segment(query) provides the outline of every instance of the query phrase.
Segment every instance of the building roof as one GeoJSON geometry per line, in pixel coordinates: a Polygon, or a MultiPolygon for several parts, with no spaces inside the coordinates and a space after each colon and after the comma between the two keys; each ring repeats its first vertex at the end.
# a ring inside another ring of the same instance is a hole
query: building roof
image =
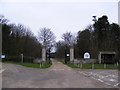
{"type": "Polygon", "coordinates": [[[99,55],[100,54],[116,54],[116,52],[104,51],[100,51],[99,55]]]}

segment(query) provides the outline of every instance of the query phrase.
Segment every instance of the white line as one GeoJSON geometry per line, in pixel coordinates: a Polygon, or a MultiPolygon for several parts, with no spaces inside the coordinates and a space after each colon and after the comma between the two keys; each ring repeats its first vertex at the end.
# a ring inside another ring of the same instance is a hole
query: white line
{"type": "Polygon", "coordinates": [[[4,70],[5,72],[5,69],[1,69],[3,70],[0,70],[0,72],[1,74],[4,70]]]}
{"type": "MultiPolygon", "coordinates": [[[[98,79],[94,77],[91,76],[91,78],[92,78],[101,82],[106,84],[107,85],[112,85],[108,83],[107,83],[100,79],[98,79]]],[[[78,71],[81,73],[85,75],[88,75],[83,72],[78,71]]],[[[119,85],[119,82],[117,85],[113,85],[115,86],[119,85]]]]}
{"type": "Polygon", "coordinates": [[[118,83],[113,86],[118,86],[120,83],[118,83]]]}
{"type": "Polygon", "coordinates": [[[89,76],[83,72],[78,71],[81,73],[86,76],[89,76]]]}
{"type": "Polygon", "coordinates": [[[98,79],[94,77],[90,77],[96,80],[98,80],[98,79]]]}
{"type": "Polygon", "coordinates": [[[103,82],[108,85],[112,85],[111,84],[103,82]]]}
{"type": "Polygon", "coordinates": [[[99,79],[98,80],[98,81],[103,82],[105,82],[103,80],[99,79]]]}

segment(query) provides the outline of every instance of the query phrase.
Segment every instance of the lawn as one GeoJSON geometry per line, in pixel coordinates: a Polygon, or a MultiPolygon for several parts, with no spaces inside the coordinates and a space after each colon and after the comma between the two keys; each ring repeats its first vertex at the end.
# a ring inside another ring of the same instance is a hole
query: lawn
{"type": "MultiPolygon", "coordinates": [[[[117,68],[119,67],[114,64],[106,64],[106,66],[103,64],[94,64],[93,69],[119,69],[117,68]]],[[[92,64],[82,64],[82,67],[81,65],[69,64],[65,64],[68,65],[70,67],[75,68],[88,69],[92,69],[92,64]]]]}
{"type": "MultiPolygon", "coordinates": [[[[114,64],[106,64],[106,66],[104,64],[94,64],[93,69],[118,69],[118,66],[114,64]]],[[[73,68],[81,68],[81,69],[92,69],[92,64],[82,64],[82,66],[81,66],[81,64],[78,65],[75,65],[75,64],[69,64],[70,63],[66,64],[68,66],[73,68]],[[82,68],[81,68],[82,67],[82,68]]],[[[63,64],[65,64],[63,60],[58,60],[61,61],[63,64]]]]}
{"type": "Polygon", "coordinates": [[[27,67],[38,68],[48,68],[53,64],[49,64],[48,62],[43,62],[42,65],[41,65],[37,63],[22,63],[24,64],[17,62],[4,62],[2,63],[7,63],[20,65],[27,67]]]}

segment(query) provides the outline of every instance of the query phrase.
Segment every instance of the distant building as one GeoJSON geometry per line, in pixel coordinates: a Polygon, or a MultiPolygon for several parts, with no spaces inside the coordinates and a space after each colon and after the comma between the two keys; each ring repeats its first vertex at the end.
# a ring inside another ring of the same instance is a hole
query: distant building
{"type": "Polygon", "coordinates": [[[115,60],[116,52],[99,52],[98,59],[100,64],[106,64],[104,63],[108,64],[111,64],[115,62],[115,60]]]}

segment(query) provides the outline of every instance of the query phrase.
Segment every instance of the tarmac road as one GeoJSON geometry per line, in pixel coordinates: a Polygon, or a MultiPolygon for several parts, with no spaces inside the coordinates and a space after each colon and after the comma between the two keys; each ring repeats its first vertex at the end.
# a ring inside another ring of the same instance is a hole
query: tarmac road
{"type": "MultiPolygon", "coordinates": [[[[3,69],[5,69],[2,73],[2,87],[5,88],[116,88],[119,86],[108,85],[103,82],[99,82],[101,81],[93,78],[90,78],[92,77],[85,72],[89,72],[89,70],[84,72],[84,70],[78,69],[73,69],[63,64],[62,63],[55,60],[52,61],[53,65],[49,68],[48,69],[30,68],[18,65],[13,64],[9,64],[3,63],[3,69]]],[[[118,82],[114,83],[117,84],[117,83],[118,82]]],[[[113,71],[116,72],[118,71],[113,71]]],[[[92,72],[91,70],[90,72],[92,72]]]]}

